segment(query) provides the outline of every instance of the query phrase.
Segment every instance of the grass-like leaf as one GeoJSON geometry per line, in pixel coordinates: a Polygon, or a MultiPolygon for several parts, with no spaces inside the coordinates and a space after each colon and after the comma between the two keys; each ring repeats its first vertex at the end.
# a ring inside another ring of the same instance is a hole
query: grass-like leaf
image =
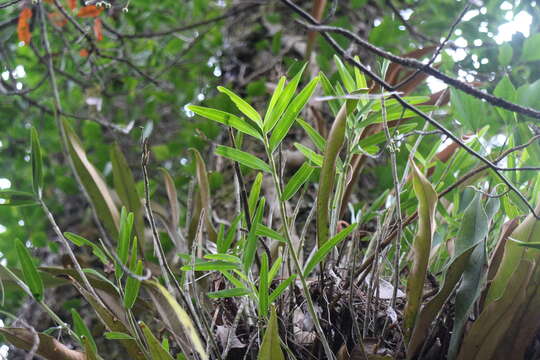
{"type": "Polygon", "coordinates": [[[174,360],[167,350],[164,349],[162,345],[159,341],[154,335],[150,329],[143,321],[139,322],[139,326],[142,330],[145,338],[148,345],[149,351],[152,357],[152,360],[174,360]]]}
{"type": "Polygon", "coordinates": [[[44,291],[44,287],[42,279],[34,263],[28,250],[25,245],[18,238],[15,242],[15,245],[23,274],[24,281],[30,290],[34,298],[38,301],[42,300],[44,291]]]}
{"type": "Polygon", "coordinates": [[[271,313],[267,328],[264,335],[257,359],[260,360],[286,360],[281,349],[280,342],[278,322],[275,307],[272,306],[271,313]]]}
{"type": "Polygon", "coordinates": [[[201,116],[217,122],[234,128],[243,133],[247,134],[256,138],[262,141],[262,137],[258,130],[251,125],[246,121],[232,114],[222,111],[210,108],[199,106],[193,105],[189,105],[188,109],[201,116]]]}
{"type": "Polygon", "coordinates": [[[253,155],[234,148],[220,145],[215,150],[216,154],[230,159],[250,168],[263,171],[270,173],[271,169],[267,163],[253,155]]]}
{"type": "Polygon", "coordinates": [[[43,180],[43,172],[42,157],[41,148],[37,131],[33,126],[31,129],[31,158],[32,166],[33,188],[34,192],[38,198],[42,198],[43,180]]]}
{"type": "Polygon", "coordinates": [[[232,91],[222,86],[218,86],[217,89],[222,93],[226,94],[241,112],[260,126],[262,126],[262,121],[261,117],[257,111],[249,104],[239,96],[232,91]]]}
{"type": "Polygon", "coordinates": [[[310,177],[314,170],[308,163],[304,163],[291,178],[288,182],[283,191],[282,196],[282,200],[284,201],[288,200],[293,197],[296,193],[301,187],[310,177]]]}

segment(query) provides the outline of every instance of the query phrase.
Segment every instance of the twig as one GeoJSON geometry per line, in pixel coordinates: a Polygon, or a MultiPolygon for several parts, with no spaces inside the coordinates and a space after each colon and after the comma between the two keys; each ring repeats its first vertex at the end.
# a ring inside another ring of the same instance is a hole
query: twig
{"type": "MultiPolygon", "coordinates": [[[[397,94],[393,94],[390,96],[397,100],[403,107],[412,111],[441,131],[455,142],[467,152],[478,159],[492,169],[496,174],[520,199],[527,207],[536,219],[540,219],[540,215],[536,214],[534,208],[525,197],[504,175],[500,173],[495,165],[489,160],[467,145],[459,138],[437,121],[414,106],[406,102],[402,97],[397,94]]],[[[391,91],[396,90],[372,71],[365,65],[355,59],[349,54],[328,34],[327,29],[335,30],[340,33],[343,32],[350,33],[344,29],[321,26],[306,12],[301,8],[289,0],[280,0],[285,4],[313,24],[316,25],[312,27],[319,29],[322,33],[323,38],[333,47],[344,60],[350,63],[358,68],[386,90],[391,91]]],[[[529,108],[524,108],[480,91],[461,82],[445,75],[430,67],[426,67],[423,71],[427,73],[434,71],[444,77],[449,79],[458,86],[464,86],[469,89],[474,93],[480,93],[484,99],[489,98],[503,101],[507,106],[497,105],[509,110],[519,112],[540,118],[540,112],[534,110],[529,108]]],[[[358,39],[362,45],[377,54],[390,59],[399,63],[406,66],[416,67],[416,64],[420,64],[418,68],[424,68],[423,64],[414,59],[404,59],[388,53],[378,48],[356,36],[356,34],[352,33],[353,39],[358,39]]]]}
{"type": "Polygon", "coordinates": [[[23,0],[10,0],[12,1],[8,1],[4,3],[1,3],[0,5],[0,9],[6,8],[10,6],[14,5],[22,1],[23,0]]]}
{"type": "Polygon", "coordinates": [[[434,44],[437,44],[437,41],[436,41],[417,31],[402,15],[399,9],[395,7],[391,0],[386,0],[386,5],[390,8],[405,27],[410,34],[420,40],[434,44]]]}

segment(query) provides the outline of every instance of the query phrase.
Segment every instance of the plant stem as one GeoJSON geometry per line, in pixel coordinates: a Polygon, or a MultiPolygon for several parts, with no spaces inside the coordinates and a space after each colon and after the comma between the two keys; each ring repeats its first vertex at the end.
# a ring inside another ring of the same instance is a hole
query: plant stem
{"type": "Polygon", "coordinates": [[[282,199],[282,194],[281,183],[279,178],[275,161],[270,150],[270,149],[267,137],[265,135],[264,144],[268,159],[269,159],[272,172],[273,181],[277,194],[280,210],[280,214],[282,218],[285,238],[293,260],[294,265],[302,284],[303,291],[307,301],[308,309],[313,321],[317,333],[323,346],[327,359],[333,360],[335,357],[331,350],[328,342],[320,324],[308,286],[305,278],[296,252],[291,239],[289,228],[288,216],[285,203],[282,199]]]}

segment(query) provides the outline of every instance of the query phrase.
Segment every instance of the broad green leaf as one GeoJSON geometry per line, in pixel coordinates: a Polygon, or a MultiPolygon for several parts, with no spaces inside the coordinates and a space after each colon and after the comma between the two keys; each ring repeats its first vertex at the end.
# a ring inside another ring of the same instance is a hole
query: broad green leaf
{"type": "Polygon", "coordinates": [[[216,154],[230,159],[235,161],[250,168],[267,172],[271,173],[271,168],[267,163],[253,155],[234,148],[221,145],[219,145],[215,151],[216,154]]]}
{"type": "Polygon", "coordinates": [[[291,102],[283,115],[276,125],[270,138],[269,145],[271,152],[275,151],[278,146],[288,133],[295,120],[306,104],[312,95],[318,83],[319,77],[313,78],[291,102]]]}
{"type": "Polygon", "coordinates": [[[277,316],[276,311],[273,305],[270,312],[271,314],[268,323],[258,355],[257,360],[285,360],[280,344],[279,329],[277,316]]]}
{"type": "Polygon", "coordinates": [[[261,117],[257,111],[253,107],[240,97],[230,90],[222,86],[218,86],[217,89],[222,93],[226,94],[230,99],[242,113],[259,125],[262,126],[262,121],[261,117]]]}
{"type": "Polygon", "coordinates": [[[307,64],[304,64],[301,69],[285,87],[281,93],[268,119],[264,124],[264,132],[267,133],[273,129],[280,119],[295,93],[302,76],[307,64]]]}
{"type": "Polygon", "coordinates": [[[173,357],[164,349],[162,345],[145,323],[141,321],[139,324],[140,328],[141,328],[147,343],[150,354],[153,360],[173,360],[173,357]]]}
{"type": "Polygon", "coordinates": [[[261,257],[261,267],[259,277],[259,286],[258,290],[259,306],[259,316],[266,317],[268,312],[268,307],[269,303],[268,294],[269,285],[268,278],[268,267],[269,267],[268,263],[269,259],[266,253],[263,253],[261,257]]]}
{"type": "MultiPolygon", "coordinates": [[[[508,76],[509,75],[505,75],[499,82],[496,87],[493,93],[496,96],[504,99],[510,102],[515,103],[517,99],[517,92],[514,86],[508,76]]],[[[503,109],[499,107],[494,107],[503,120],[509,122],[515,118],[513,113],[509,111],[503,109]]]]}
{"type": "Polygon", "coordinates": [[[279,81],[274,91],[270,101],[268,105],[266,113],[263,122],[264,124],[277,121],[277,118],[276,120],[272,119],[272,116],[277,116],[273,113],[275,107],[277,103],[280,98],[284,88],[286,80],[286,76],[282,76],[279,81]]]}
{"type": "Polygon", "coordinates": [[[302,164],[302,165],[297,171],[290,179],[284,189],[282,195],[282,200],[284,201],[288,200],[293,197],[296,193],[301,187],[310,177],[314,170],[313,166],[312,168],[307,162],[302,164]]]}
{"type": "Polygon", "coordinates": [[[252,136],[262,141],[262,135],[252,126],[244,120],[232,114],[222,111],[205,107],[193,105],[189,105],[188,109],[201,116],[220,123],[234,128],[241,132],[252,136]]]}
{"type": "Polygon", "coordinates": [[[42,279],[34,263],[28,250],[25,245],[18,238],[15,242],[15,245],[18,256],[19,262],[23,273],[23,277],[24,281],[30,290],[33,296],[38,302],[42,300],[44,291],[44,287],[42,279]]]}
{"type": "Polygon", "coordinates": [[[136,340],[132,336],[125,333],[119,332],[105,332],[104,335],[105,338],[109,340],[136,340]]]}
{"type": "Polygon", "coordinates": [[[311,149],[299,143],[294,143],[294,146],[310,161],[315,165],[319,167],[322,167],[324,159],[323,155],[318,154],[311,149]]]}
{"type": "MultiPolygon", "coordinates": [[[[478,248],[483,251],[483,241],[488,232],[488,218],[480,201],[481,197],[479,192],[464,212],[460,230],[455,242],[455,253],[446,270],[444,276],[444,281],[439,291],[422,309],[419,314],[412,334],[407,353],[411,358],[420,351],[423,343],[428,335],[429,328],[432,323],[448,299],[467,267],[472,253],[478,248]]],[[[471,289],[474,294],[477,289],[471,289]]]]}
{"type": "Polygon", "coordinates": [[[86,338],[94,353],[97,352],[97,347],[89,329],[80,315],[74,308],[71,308],[71,313],[73,321],[73,328],[75,332],[81,340],[81,344],[83,342],[82,339],[84,337],[86,338]]]}
{"type": "Polygon", "coordinates": [[[30,193],[13,190],[0,190],[0,206],[31,206],[39,204],[36,199],[34,194],[30,193]]]}
{"type": "Polygon", "coordinates": [[[500,65],[503,66],[507,66],[511,63],[513,55],[513,49],[510,43],[505,43],[499,47],[498,60],[500,65]]]}
{"type": "Polygon", "coordinates": [[[38,134],[36,129],[33,126],[31,129],[31,157],[32,167],[33,187],[34,193],[38,198],[42,198],[43,180],[43,173],[42,156],[40,144],[38,134]]]}
{"type": "MultiPolygon", "coordinates": [[[[35,354],[49,360],[88,360],[84,353],[71,349],[54,338],[43,333],[37,333],[39,340],[39,344],[35,354]]],[[[35,343],[34,332],[25,328],[4,327],[0,328],[0,333],[5,339],[16,347],[23,350],[28,351],[32,350],[35,343]]]]}
{"type": "Polygon", "coordinates": [[[355,223],[350,225],[344,229],[336,235],[324,243],[319,247],[314,255],[306,265],[303,272],[306,278],[316,266],[324,260],[330,251],[331,251],[353,231],[355,230],[358,224],[355,223]]]}
{"type": "Polygon", "coordinates": [[[435,229],[435,211],[438,198],[436,193],[432,186],[423,174],[419,171],[414,162],[411,162],[411,168],[413,179],[413,186],[414,192],[418,201],[418,223],[417,232],[412,244],[414,257],[407,281],[407,300],[404,311],[404,325],[407,342],[409,340],[417,320],[418,314],[422,300],[424,284],[426,277],[432,240],[435,229]]]}
{"type": "Polygon", "coordinates": [[[190,341],[193,348],[199,355],[202,360],[208,360],[209,358],[205,351],[204,346],[199,336],[199,334],[192,321],[184,309],[178,304],[174,298],[163,286],[156,282],[152,281],[145,281],[143,284],[147,289],[154,303],[161,318],[168,326],[171,330],[174,336],[178,338],[183,333],[190,341]]]}
{"type": "MultiPolygon", "coordinates": [[[[499,199],[495,198],[490,198],[487,203],[486,210],[486,222],[482,224],[482,215],[480,209],[476,210],[481,214],[475,214],[475,217],[479,215],[478,230],[475,234],[482,235],[484,240],[481,244],[474,249],[470,257],[463,274],[462,280],[456,291],[455,310],[454,323],[448,351],[448,359],[455,359],[458,353],[465,326],[474,307],[475,302],[479,297],[483,288],[483,283],[485,276],[485,271],[487,260],[486,248],[484,243],[488,233],[490,223],[498,209],[500,204],[499,199]]],[[[472,222],[465,217],[464,215],[463,224],[472,222]]]]}
{"type": "Polygon", "coordinates": [[[252,292],[248,289],[243,287],[236,287],[238,288],[226,289],[213,292],[208,292],[207,295],[210,298],[226,298],[242,296],[250,294],[252,292]]]}
{"type": "Polygon", "coordinates": [[[521,55],[520,62],[531,62],[535,61],[540,60],[540,54],[538,50],[540,47],[540,34],[535,34],[525,39],[523,45],[523,49],[521,55]]]}
{"type": "Polygon", "coordinates": [[[295,119],[305,131],[313,143],[319,151],[323,152],[326,145],[326,140],[308,123],[300,118],[295,119]]]}
{"type": "Polygon", "coordinates": [[[117,237],[119,229],[119,217],[118,210],[114,202],[111,194],[103,178],[88,159],[86,153],[83,148],[81,142],[67,121],[63,118],[63,126],[65,130],[66,137],[66,141],[68,145],[68,150],[79,179],[95,208],[97,215],[106,229],[113,238],[117,237]]]}
{"type": "Polygon", "coordinates": [[[107,256],[100,246],[76,234],[68,232],[65,232],[64,235],[67,239],[79,247],[84,246],[88,246],[92,249],[92,253],[104,264],[108,264],[110,262],[107,256]]]}

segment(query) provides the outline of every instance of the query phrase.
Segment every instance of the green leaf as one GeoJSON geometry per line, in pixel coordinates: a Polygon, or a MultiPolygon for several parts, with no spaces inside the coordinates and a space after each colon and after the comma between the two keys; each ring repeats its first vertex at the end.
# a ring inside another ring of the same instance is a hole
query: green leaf
{"type": "Polygon", "coordinates": [[[304,64],[301,69],[293,78],[287,85],[280,94],[275,106],[274,106],[270,115],[267,120],[264,124],[264,132],[267,133],[272,130],[277,123],[280,119],[283,113],[289,104],[297,88],[307,64],[304,64]]]}
{"type": "Polygon", "coordinates": [[[233,92],[225,87],[219,86],[217,88],[221,93],[225,93],[242,113],[259,125],[262,126],[262,121],[261,117],[257,111],[249,104],[233,92]]]}
{"type": "Polygon", "coordinates": [[[62,118],[66,136],[66,141],[68,145],[68,150],[79,179],[87,193],[96,210],[97,215],[102,222],[106,230],[110,233],[111,237],[116,238],[118,234],[119,224],[119,214],[109,189],[101,175],[89,161],[80,141],[74,131],[66,120],[62,118]]]}
{"type": "Polygon", "coordinates": [[[194,264],[190,264],[182,266],[181,269],[183,271],[218,271],[231,270],[240,269],[241,267],[240,265],[234,262],[216,261],[201,261],[194,264]]]}
{"type": "Polygon", "coordinates": [[[505,43],[499,47],[498,60],[500,65],[503,66],[507,66],[511,63],[513,55],[513,49],[510,43],[505,43]]]}
{"type": "Polygon", "coordinates": [[[323,152],[326,145],[326,140],[308,123],[300,118],[295,119],[305,131],[313,143],[319,151],[323,152]]]}
{"type": "Polygon", "coordinates": [[[24,281],[28,286],[34,298],[38,301],[42,300],[44,291],[44,287],[42,279],[38,272],[37,268],[32,260],[31,256],[28,250],[24,244],[18,239],[15,241],[15,245],[23,274],[24,281]]]}
{"type": "Polygon", "coordinates": [[[147,343],[150,354],[153,360],[174,360],[172,356],[164,349],[162,345],[145,323],[141,321],[139,325],[142,330],[147,343]]]}
{"type": "Polygon", "coordinates": [[[286,241],[285,237],[278,232],[270,228],[269,228],[263,224],[259,223],[256,227],[256,235],[262,237],[266,237],[282,242],[286,242],[286,241]]]}
{"type": "Polygon", "coordinates": [[[238,257],[233,255],[221,253],[217,253],[219,254],[208,254],[204,255],[205,260],[206,259],[213,260],[218,260],[228,262],[238,263],[241,264],[242,260],[238,257]]]}
{"type": "MultiPolygon", "coordinates": [[[[135,303],[137,299],[139,292],[141,282],[137,279],[130,276],[129,275],[126,281],[124,300],[123,302],[126,309],[131,309],[135,303]]],[[[141,276],[143,272],[143,264],[142,260],[138,260],[136,266],[130,268],[130,271],[134,272],[137,275],[141,276]]]]}
{"type": "Polygon", "coordinates": [[[192,148],[191,150],[194,156],[195,161],[196,165],[196,172],[199,194],[202,206],[205,211],[205,222],[209,240],[215,243],[217,239],[217,234],[215,230],[214,226],[212,222],[212,217],[210,189],[209,183],[208,176],[205,163],[200,154],[196,149],[192,148]]]}
{"type": "Polygon", "coordinates": [[[235,217],[231,224],[227,233],[222,241],[217,243],[217,251],[220,253],[224,253],[228,251],[235,237],[237,228],[239,223],[241,219],[241,215],[235,217]]]}
{"type": "Polygon", "coordinates": [[[33,188],[34,192],[38,199],[42,198],[43,181],[42,158],[41,148],[37,131],[33,126],[31,129],[31,158],[32,166],[33,188]]]}
{"type": "Polygon", "coordinates": [[[336,235],[324,243],[319,247],[314,255],[306,265],[303,272],[305,277],[307,277],[319,263],[323,261],[330,251],[333,249],[342,241],[353,231],[355,230],[358,224],[355,223],[350,225],[344,229],[336,235]]]}
{"type": "Polygon", "coordinates": [[[308,163],[303,163],[301,167],[298,170],[291,178],[288,182],[283,191],[282,196],[282,200],[286,201],[293,197],[296,193],[301,187],[310,177],[314,170],[308,163]]]}
{"type": "Polygon", "coordinates": [[[251,188],[248,199],[248,206],[250,215],[253,217],[255,209],[256,206],[259,199],[260,192],[262,184],[263,176],[263,174],[259,172],[256,177],[251,188]]]}
{"type": "Polygon", "coordinates": [[[279,330],[277,316],[276,311],[274,305],[271,308],[271,313],[267,328],[265,332],[261,346],[258,355],[257,360],[285,360],[280,344],[279,330]]]}
{"type": "Polygon", "coordinates": [[[295,280],[297,275],[293,274],[288,278],[280,283],[278,287],[270,294],[269,299],[269,303],[273,303],[283,292],[283,291],[291,285],[291,283],[295,280]]]}
{"type": "Polygon", "coordinates": [[[97,347],[94,339],[92,336],[90,331],[86,325],[84,321],[80,315],[76,310],[72,308],[71,313],[73,321],[73,326],[74,332],[78,335],[82,343],[82,338],[84,337],[86,338],[94,353],[97,352],[97,347]]]}
{"type": "Polygon", "coordinates": [[[104,264],[108,264],[110,262],[107,256],[100,246],[76,234],[68,232],[65,232],[64,235],[67,239],[79,247],[84,246],[88,246],[92,249],[92,253],[104,264]]]}
{"type": "MultiPolygon", "coordinates": [[[[496,96],[502,98],[512,103],[516,102],[517,98],[517,92],[507,74],[499,81],[493,93],[496,96]]],[[[495,107],[496,111],[498,112],[502,119],[508,122],[514,119],[514,113],[503,109],[499,107],[495,107]]]]}
{"type": "Polygon", "coordinates": [[[259,278],[258,299],[259,297],[259,316],[266,317],[268,312],[269,299],[268,298],[268,288],[269,284],[268,279],[268,258],[266,253],[263,253],[261,259],[261,266],[259,278]]]}
{"type": "Polygon", "coordinates": [[[264,171],[270,173],[271,169],[267,163],[253,155],[234,148],[221,145],[219,145],[215,151],[216,154],[230,159],[235,161],[252,169],[264,171]]]}
{"type": "Polygon", "coordinates": [[[106,332],[104,333],[104,337],[109,340],[136,340],[132,336],[125,333],[112,331],[110,332],[106,332]]]}
{"type": "Polygon", "coordinates": [[[354,92],[357,88],[354,80],[350,73],[337,55],[334,55],[334,61],[338,70],[338,72],[343,83],[348,92],[350,93],[354,92]]]}
{"type": "Polygon", "coordinates": [[[277,120],[278,119],[273,119],[272,116],[276,116],[278,115],[274,114],[274,109],[277,103],[280,98],[285,85],[286,80],[286,76],[282,76],[279,81],[274,91],[268,106],[267,109],[263,123],[265,124],[265,128],[266,128],[266,124],[270,122],[274,122],[274,124],[277,120]]]}
{"type": "Polygon", "coordinates": [[[404,324],[407,341],[409,340],[417,320],[418,314],[422,300],[424,284],[426,278],[430,252],[433,235],[435,228],[435,211],[438,198],[436,193],[432,186],[423,174],[419,171],[414,162],[411,162],[411,170],[413,178],[413,186],[414,192],[418,200],[418,229],[412,245],[414,253],[413,265],[410,271],[407,281],[407,300],[404,311],[404,324]]]}
{"type": "MultiPolygon", "coordinates": [[[[120,230],[118,239],[117,250],[117,254],[119,259],[124,265],[128,263],[129,250],[131,241],[131,237],[134,219],[133,213],[127,213],[127,212],[124,206],[121,211],[120,226],[120,230]]],[[[119,278],[123,275],[123,271],[120,265],[116,263],[116,270],[115,268],[116,277],[119,278]]]]}
{"type": "Polygon", "coordinates": [[[0,206],[15,206],[13,207],[22,206],[31,206],[39,204],[36,199],[34,194],[20,191],[12,190],[0,190],[0,206]]]}
{"type": "Polygon", "coordinates": [[[154,303],[161,318],[171,331],[173,335],[179,340],[179,335],[184,334],[187,336],[191,343],[193,350],[197,352],[202,360],[208,360],[209,358],[205,351],[204,346],[194,325],[193,322],[183,308],[179,305],[171,294],[163,286],[156,282],[152,281],[146,281],[143,283],[154,303]]]}
{"type": "Polygon", "coordinates": [[[254,260],[257,247],[257,237],[256,230],[257,226],[261,221],[263,216],[265,204],[265,199],[266,198],[262,197],[259,202],[257,209],[253,218],[252,226],[250,230],[246,239],[243,255],[242,259],[244,272],[247,273],[252,265],[254,260]]]}
{"type": "Polygon", "coordinates": [[[311,149],[299,143],[294,143],[294,146],[310,161],[315,165],[319,167],[322,167],[324,160],[324,159],[323,155],[318,154],[311,149]]]}
{"type": "Polygon", "coordinates": [[[523,45],[523,48],[520,60],[522,62],[530,62],[540,60],[540,53],[538,50],[540,47],[540,34],[535,34],[526,39],[523,45]]]}
{"type": "Polygon", "coordinates": [[[312,95],[318,83],[319,77],[314,77],[291,102],[281,119],[278,121],[271,135],[269,145],[272,153],[277,147],[288,133],[290,128],[301,111],[312,95]]]}
{"type": "Polygon", "coordinates": [[[261,134],[253,127],[244,120],[232,114],[222,111],[210,108],[199,106],[193,105],[189,105],[188,109],[201,116],[217,122],[234,128],[241,132],[252,136],[258,139],[262,140],[261,134]]]}
{"type": "Polygon", "coordinates": [[[213,292],[208,292],[207,295],[210,298],[226,298],[242,296],[250,294],[251,292],[249,289],[241,287],[236,287],[238,288],[226,289],[222,290],[213,292]]]}

